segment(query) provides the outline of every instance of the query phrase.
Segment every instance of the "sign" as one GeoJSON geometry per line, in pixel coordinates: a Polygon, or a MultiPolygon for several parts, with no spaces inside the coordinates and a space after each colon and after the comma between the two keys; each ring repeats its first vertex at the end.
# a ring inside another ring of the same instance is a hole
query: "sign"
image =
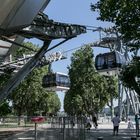
{"type": "Polygon", "coordinates": [[[45,118],[41,116],[37,116],[39,117],[35,117],[31,118],[31,121],[35,123],[40,123],[46,120],[45,119],[45,118]]]}

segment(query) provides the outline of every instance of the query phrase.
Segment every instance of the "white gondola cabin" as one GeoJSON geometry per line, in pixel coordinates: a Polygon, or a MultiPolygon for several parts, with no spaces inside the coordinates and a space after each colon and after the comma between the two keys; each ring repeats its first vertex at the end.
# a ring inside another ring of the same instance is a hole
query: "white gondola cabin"
{"type": "Polygon", "coordinates": [[[126,64],[126,60],[124,56],[124,54],[123,56],[120,52],[116,51],[114,51],[112,52],[106,53],[97,55],[95,59],[95,66],[98,72],[104,75],[114,75],[118,74],[118,71],[119,73],[121,67],[126,64]]]}
{"type": "Polygon", "coordinates": [[[55,72],[57,73],[49,73],[43,77],[42,84],[42,86],[48,90],[49,91],[64,91],[68,90],[70,85],[70,81],[68,75],[67,75],[63,73],[55,72]]]}

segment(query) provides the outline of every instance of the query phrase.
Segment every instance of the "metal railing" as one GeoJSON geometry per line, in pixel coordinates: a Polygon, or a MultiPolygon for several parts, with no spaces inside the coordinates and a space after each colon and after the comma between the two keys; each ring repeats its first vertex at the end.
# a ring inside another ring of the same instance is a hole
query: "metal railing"
{"type": "MultiPolygon", "coordinates": [[[[69,139],[78,140],[85,140],[85,118],[83,117],[48,117],[44,116],[45,120],[44,122],[38,124],[37,127],[37,131],[42,130],[48,134],[49,135],[48,131],[49,133],[50,129],[53,133],[53,135],[57,135],[55,136],[62,140],[71,140],[69,139]]],[[[20,127],[27,128],[33,128],[35,127],[34,122],[31,121],[32,116],[23,116],[21,117],[0,117],[0,128],[7,128],[7,127],[12,130],[12,128],[16,128],[20,127]]]]}

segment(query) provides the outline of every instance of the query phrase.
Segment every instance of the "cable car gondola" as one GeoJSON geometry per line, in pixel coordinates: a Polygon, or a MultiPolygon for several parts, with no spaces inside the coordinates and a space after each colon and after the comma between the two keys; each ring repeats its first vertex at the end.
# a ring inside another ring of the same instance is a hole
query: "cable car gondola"
{"type": "Polygon", "coordinates": [[[68,90],[70,85],[70,81],[68,75],[67,75],[63,73],[55,72],[57,73],[49,73],[43,77],[42,84],[43,87],[46,88],[48,89],[46,90],[53,91],[59,91],[68,90]]]}
{"type": "Polygon", "coordinates": [[[95,59],[95,66],[97,70],[97,71],[102,72],[114,71],[119,69],[124,65],[126,64],[126,60],[124,54],[123,56],[120,52],[116,51],[114,51],[112,52],[106,53],[97,55],[95,59]]]}

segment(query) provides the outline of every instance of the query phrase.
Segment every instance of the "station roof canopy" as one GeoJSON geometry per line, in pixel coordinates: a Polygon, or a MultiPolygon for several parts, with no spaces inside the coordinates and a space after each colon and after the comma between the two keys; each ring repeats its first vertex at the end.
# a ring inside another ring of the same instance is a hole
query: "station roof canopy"
{"type": "Polygon", "coordinates": [[[1,1],[0,2],[0,29],[9,31],[16,31],[23,28],[24,27],[26,27],[30,25],[36,16],[39,12],[44,10],[48,4],[50,0],[35,0],[37,1],[31,0],[9,0],[3,1],[5,0],[1,1]]]}
{"type": "MultiPolygon", "coordinates": [[[[21,43],[23,40],[23,38],[18,36],[15,36],[14,33],[15,32],[28,26],[29,26],[40,11],[42,12],[46,7],[50,1],[51,0],[35,0],[37,1],[31,0],[8,0],[4,1],[0,1],[0,36],[7,36],[9,40],[14,41],[18,43],[21,43]]],[[[0,64],[8,59],[7,56],[9,57],[11,53],[13,53],[18,46],[15,45],[4,41],[0,40],[0,64]]]]}

